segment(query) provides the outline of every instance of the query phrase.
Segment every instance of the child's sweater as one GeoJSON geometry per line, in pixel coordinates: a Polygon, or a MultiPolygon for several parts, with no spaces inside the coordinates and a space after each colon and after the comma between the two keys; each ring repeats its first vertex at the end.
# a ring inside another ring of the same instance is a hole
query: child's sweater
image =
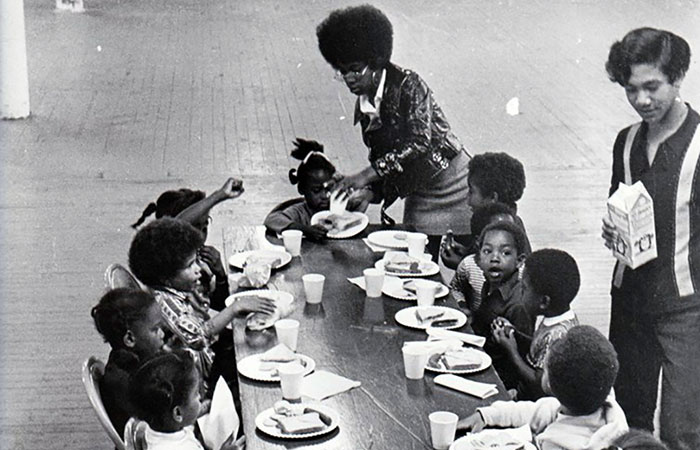
{"type": "Polygon", "coordinates": [[[128,398],[129,378],[131,374],[137,370],[141,362],[136,354],[126,349],[111,350],[105,369],[104,375],[100,383],[100,392],[103,404],[112,423],[119,435],[123,436],[124,428],[129,418],[134,414],[135,410],[128,398]]]}
{"type": "Polygon", "coordinates": [[[557,399],[553,397],[542,398],[535,402],[522,401],[518,402],[508,402],[498,401],[490,406],[478,409],[487,426],[506,427],[519,427],[529,423],[536,444],[540,450],[597,450],[609,446],[618,437],[627,432],[628,426],[624,413],[611,394],[603,406],[591,414],[582,416],[572,416],[561,413],[561,405],[557,399]]]}
{"type": "Polygon", "coordinates": [[[301,201],[301,202],[293,204],[283,210],[270,212],[265,219],[264,224],[267,229],[275,233],[280,233],[294,223],[305,225],[309,225],[314,212],[307,206],[306,201],[301,201]]]}
{"type": "Polygon", "coordinates": [[[476,311],[479,307],[481,303],[481,291],[485,282],[485,277],[483,272],[476,262],[476,254],[471,254],[462,259],[456,270],[450,286],[453,296],[457,302],[465,302],[468,310],[472,312],[476,311]]]}

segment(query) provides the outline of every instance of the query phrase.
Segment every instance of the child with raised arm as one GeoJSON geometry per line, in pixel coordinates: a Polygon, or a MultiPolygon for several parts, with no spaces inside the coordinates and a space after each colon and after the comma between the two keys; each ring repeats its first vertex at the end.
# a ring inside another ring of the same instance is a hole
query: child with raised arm
{"type": "Polygon", "coordinates": [[[617,438],[627,432],[628,428],[624,413],[615,400],[611,391],[619,366],[616,352],[608,340],[595,328],[588,326],[577,326],[570,329],[566,336],[552,344],[547,356],[542,381],[542,390],[554,396],[541,398],[535,402],[527,401],[510,402],[498,401],[487,407],[478,408],[474,414],[458,422],[457,428],[477,432],[486,427],[518,427],[529,424],[534,442],[539,450],[563,450],[600,449],[609,445],[617,438]]]}
{"type": "MultiPolygon", "coordinates": [[[[198,417],[204,412],[201,400],[201,375],[190,353],[179,350],[172,353],[157,356],[142,366],[131,378],[130,383],[129,396],[136,409],[136,416],[148,424],[145,430],[145,442],[147,450],[204,450],[204,446],[195,436],[194,425],[198,417]]],[[[217,450],[233,450],[245,448],[244,444],[234,440],[235,430],[231,430],[232,434],[217,450]]]]}
{"type": "MultiPolygon", "coordinates": [[[[163,192],[156,201],[149,204],[144,210],[140,218],[131,226],[137,230],[148,217],[154,214],[156,219],[164,217],[176,217],[184,221],[188,222],[202,233],[206,242],[211,218],[209,214],[212,208],[223,201],[238,197],[244,192],[242,181],[234,178],[229,178],[222,187],[218,189],[208,196],[201,190],[182,189],[163,192]]],[[[227,274],[221,260],[220,252],[213,246],[203,245],[197,252],[199,263],[202,270],[201,285],[202,292],[211,302],[210,307],[218,311],[225,307],[225,300],[230,293],[227,274]]]]}
{"type": "Polygon", "coordinates": [[[580,287],[580,274],[575,260],[566,252],[553,249],[542,249],[534,252],[526,259],[522,278],[520,283],[522,290],[522,298],[528,312],[533,316],[537,316],[535,330],[529,350],[525,358],[521,356],[510,323],[504,318],[492,331],[493,339],[504,349],[517,371],[518,379],[518,400],[535,400],[545,395],[541,388],[541,381],[546,355],[552,344],[566,335],[569,329],[579,324],[578,318],[570,308],[570,304],[574,299],[580,287]]]}
{"type": "Polygon", "coordinates": [[[142,364],[164,348],[164,325],[157,302],[151,294],[138,289],[119,288],[107,292],[90,312],[97,330],[112,348],[105,368],[105,372],[100,385],[100,393],[111,422],[121,437],[127,420],[134,414],[134,409],[127,396],[129,376],[142,364]]]}

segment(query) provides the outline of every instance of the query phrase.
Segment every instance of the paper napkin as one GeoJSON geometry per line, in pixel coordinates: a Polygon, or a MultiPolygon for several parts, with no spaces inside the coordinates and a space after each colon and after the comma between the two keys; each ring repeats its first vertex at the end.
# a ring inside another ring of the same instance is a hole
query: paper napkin
{"type": "Polygon", "coordinates": [[[368,238],[362,238],[363,242],[374,252],[384,252],[392,249],[385,247],[381,246],[371,243],[368,238]]]}
{"type": "Polygon", "coordinates": [[[351,278],[347,278],[348,281],[364,290],[366,290],[366,288],[364,276],[360,276],[360,277],[351,278]]]}
{"type": "Polygon", "coordinates": [[[483,347],[486,341],[486,338],[472,334],[459,332],[437,328],[429,327],[426,331],[429,336],[433,338],[442,339],[456,339],[473,346],[483,347]]]}
{"type": "Polygon", "coordinates": [[[306,396],[319,401],[360,386],[361,383],[327,371],[319,370],[310,375],[306,376],[303,380],[301,390],[302,396],[306,396]]]}
{"type": "Polygon", "coordinates": [[[435,383],[479,398],[484,399],[498,393],[497,385],[493,384],[477,382],[470,380],[451,374],[441,374],[434,378],[435,383]]]}
{"type": "Polygon", "coordinates": [[[438,341],[407,341],[402,344],[406,347],[407,346],[424,349],[425,352],[429,354],[443,353],[449,350],[455,350],[461,348],[463,345],[462,341],[456,340],[440,340],[438,341]]]}
{"type": "Polygon", "coordinates": [[[219,377],[214,392],[209,413],[199,418],[198,421],[201,433],[208,448],[213,448],[218,449],[229,437],[232,434],[236,435],[240,424],[239,418],[234,406],[232,394],[228,386],[223,377],[219,377]]]}

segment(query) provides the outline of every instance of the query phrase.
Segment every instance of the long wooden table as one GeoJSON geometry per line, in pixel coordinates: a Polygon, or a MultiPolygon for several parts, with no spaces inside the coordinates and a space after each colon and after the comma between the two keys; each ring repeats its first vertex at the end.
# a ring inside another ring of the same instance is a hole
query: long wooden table
{"type": "MultiPolygon", "coordinates": [[[[438,410],[449,410],[463,417],[474,412],[475,408],[506,397],[503,386],[493,368],[468,377],[473,380],[498,384],[499,394],[483,400],[433,384],[434,373],[426,372],[424,379],[416,381],[405,379],[401,349],[403,341],[426,340],[425,331],[405,328],[395,322],[394,314],[413,303],[385,297],[369,299],[362,290],[349,282],[346,278],[360,276],[364,268],[371,267],[383,254],[373,252],[360,238],[366,236],[366,232],[352,239],[332,240],[319,244],[304,240],[301,255],[273,274],[267,288],[286,291],[294,295],[296,308],[290,317],[301,321],[297,351],[314,358],[317,370],[322,369],[362,382],[360,387],[322,401],[340,413],[340,427],[329,435],[311,440],[282,440],[269,437],[255,429],[255,416],[282,398],[279,383],[263,383],[239,377],[244,429],[249,450],[312,447],[318,449],[431,449],[428,413],[438,410]],[[326,277],[322,304],[317,305],[306,304],[301,278],[305,273],[322,273],[326,277]]],[[[251,354],[263,352],[277,343],[274,328],[255,332],[245,329],[245,319],[235,319],[234,324],[234,342],[238,361],[251,354]]],[[[261,227],[237,227],[224,230],[224,250],[226,258],[238,251],[270,246],[261,227]]],[[[454,300],[449,297],[435,303],[456,307],[454,300]]]]}

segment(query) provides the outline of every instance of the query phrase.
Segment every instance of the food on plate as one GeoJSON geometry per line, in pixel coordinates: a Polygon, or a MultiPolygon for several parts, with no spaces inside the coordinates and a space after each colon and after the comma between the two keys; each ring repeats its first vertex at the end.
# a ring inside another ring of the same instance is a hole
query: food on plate
{"type": "Polygon", "coordinates": [[[259,370],[265,372],[271,371],[276,377],[278,368],[281,364],[285,364],[296,361],[303,366],[306,367],[306,361],[299,355],[283,344],[279,344],[264,353],[260,357],[260,361],[259,370]]]}
{"type": "Polygon", "coordinates": [[[412,274],[421,274],[420,263],[418,259],[411,257],[405,253],[398,253],[391,256],[384,264],[384,270],[389,273],[412,274]]]}
{"type": "Polygon", "coordinates": [[[482,433],[477,434],[471,439],[470,443],[472,450],[519,450],[525,448],[525,443],[514,438],[506,431],[503,432],[491,433],[486,434],[482,433]]]}
{"type": "Polygon", "coordinates": [[[253,253],[247,257],[245,261],[244,266],[253,265],[268,265],[272,268],[278,267],[282,262],[281,257],[277,255],[265,254],[253,253]]]}
{"type": "Polygon", "coordinates": [[[329,232],[334,233],[339,233],[358,225],[362,222],[363,216],[350,213],[344,213],[342,214],[331,214],[319,221],[319,224],[329,232]]]}
{"type": "Polygon", "coordinates": [[[417,308],[415,311],[415,316],[418,322],[422,324],[442,317],[446,314],[444,310],[426,309],[417,308]]]}
{"type": "Polygon", "coordinates": [[[437,369],[461,371],[464,370],[473,370],[481,367],[482,359],[479,354],[472,350],[461,348],[459,349],[453,349],[440,353],[435,354],[430,357],[428,361],[429,366],[437,369]]]}
{"type": "Polygon", "coordinates": [[[396,232],[393,237],[397,240],[404,241],[407,239],[407,233],[403,232],[396,232]]]}
{"type": "Polygon", "coordinates": [[[302,404],[293,404],[283,400],[275,403],[273,409],[275,414],[270,417],[275,422],[277,427],[285,434],[303,434],[321,431],[328,427],[332,422],[330,418],[324,414],[312,408],[302,404]]]}
{"type": "Polygon", "coordinates": [[[261,330],[271,327],[276,321],[289,315],[294,309],[293,297],[288,302],[281,298],[270,295],[260,296],[261,298],[269,298],[275,301],[275,309],[274,313],[270,314],[262,312],[257,312],[248,314],[246,324],[247,328],[254,331],[261,330]]]}

